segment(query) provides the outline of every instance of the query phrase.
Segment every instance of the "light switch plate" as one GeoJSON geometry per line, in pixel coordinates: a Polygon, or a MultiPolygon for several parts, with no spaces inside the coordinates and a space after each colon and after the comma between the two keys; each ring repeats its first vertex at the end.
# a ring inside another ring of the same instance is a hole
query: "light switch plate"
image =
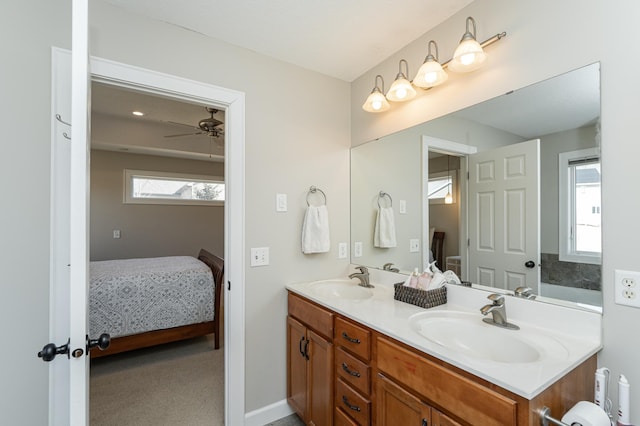
{"type": "Polygon", "coordinates": [[[419,239],[410,239],[410,246],[409,251],[412,252],[418,252],[420,247],[419,239]]]}
{"type": "Polygon", "coordinates": [[[615,270],[615,303],[617,304],[635,307],[640,307],[640,272],[620,270],[615,270]]]}
{"type": "Polygon", "coordinates": [[[287,210],[287,194],[277,193],[276,196],[276,211],[279,212],[286,212],[287,210]]]}
{"type": "Polygon", "coordinates": [[[259,248],[251,248],[251,258],[250,263],[251,267],[264,266],[269,265],[269,247],[263,247],[259,248]]]}
{"type": "Polygon", "coordinates": [[[355,242],[354,245],[354,257],[360,257],[362,256],[363,248],[363,243],[361,242],[355,242]]]}
{"type": "Polygon", "coordinates": [[[399,213],[402,214],[406,214],[407,210],[406,209],[406,200],[399,200],[399,213]]]}
{"type": "Polygon", "coordinates": [[[338,257],[339,259],[343,259],[347,258],[347,243],[343,242],[338,244],[338,257]]]}

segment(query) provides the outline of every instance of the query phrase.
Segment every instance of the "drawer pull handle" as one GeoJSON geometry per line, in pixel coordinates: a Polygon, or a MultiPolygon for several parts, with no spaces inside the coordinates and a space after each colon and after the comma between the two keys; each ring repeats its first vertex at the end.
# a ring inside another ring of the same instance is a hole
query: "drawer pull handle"
{"type": "Polygon", "coordinates": [[[342,398],[343,403],[349,408],[354,411],[359,412],[361,411],[360,407],[350,404],[347,397],[343,395],[342,398]]]}
{"type": "Polygon", "coordinates": [[[352,343],[359,344],[361,343],[360,339],[350,337],[346,332],[342,332],[342,337],[352,343]]]}
{"type": "Polygon", "coordinates": [[[422,426],[428,426],[428,424],[427,420],[423,418],[422,421],[422,426]]]}
{"type": "Polygon", "coordinates": [[[350,370],[347,364],[343,362],[342,365],[342,369],[346,372],[352,376],[359,378],[361,375],[358,371],[354,371],[350,370]]]}

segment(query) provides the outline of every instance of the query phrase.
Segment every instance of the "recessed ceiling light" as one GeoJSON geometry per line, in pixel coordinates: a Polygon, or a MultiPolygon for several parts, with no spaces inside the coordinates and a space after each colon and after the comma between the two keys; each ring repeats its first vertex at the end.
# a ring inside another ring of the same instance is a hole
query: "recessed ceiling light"
{"type": "Polygon", "coordinates": [[[132,114],[136,116],[144,116],[144,113],[139,111],[133,111],[132,114]]]}

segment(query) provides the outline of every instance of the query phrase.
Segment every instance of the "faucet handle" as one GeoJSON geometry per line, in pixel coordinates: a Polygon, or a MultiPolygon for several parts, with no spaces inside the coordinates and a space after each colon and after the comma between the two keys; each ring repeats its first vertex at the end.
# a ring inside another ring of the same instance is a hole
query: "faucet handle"
{"type": "Polygon", "coordinates": [[[500,294],[496,293],[493,293],[489,295],[486,298],[493,302],[494,305],[498,305],[499,306],[504,305],[504,296],[500,294]]]}
{"type": "Polygon", "coordinates": [[[358,266],[354,269],[358,269],[361,273],[365,274],[368,273],[368,268],[364,266],[358,266]]]}

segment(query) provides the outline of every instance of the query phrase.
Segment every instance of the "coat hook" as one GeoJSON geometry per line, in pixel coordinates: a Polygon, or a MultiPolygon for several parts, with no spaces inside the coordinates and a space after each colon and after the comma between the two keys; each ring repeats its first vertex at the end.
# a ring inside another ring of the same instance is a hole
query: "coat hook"
{"type": "Polygon", "coordinates": [[[63,132],[63,135],[66,139],[71,140],[71,137],[65,132],[63,132]]]}
{"type": "Polygon", "coordinates": [[[71,126],[71,124],[64,121],[61,116],[60,114],[56,114],[55,116],[58,121],[66,125],[71,126]]]}

